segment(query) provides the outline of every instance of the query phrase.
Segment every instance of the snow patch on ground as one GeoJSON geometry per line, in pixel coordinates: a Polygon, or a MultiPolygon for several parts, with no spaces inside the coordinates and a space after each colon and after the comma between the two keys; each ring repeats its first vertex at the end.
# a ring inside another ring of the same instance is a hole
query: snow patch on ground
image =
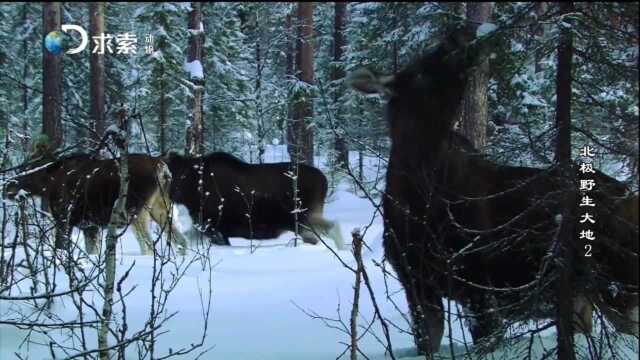
{"type": "MultiPolygon", "coordinates": [[[[331,318],[341,317],[348,325],[353,293],[354,274],[345,268],[330,250],[322,245],[299,244],[296,248],[292,246],[294,233],[286,232],[276,239],[259,241],[231,238],[231,247],[213,246],[208,255],[213,265],[213,304],[204,348],[214,347],[203,359],[256,360],[318,360],[335,359],[344,351],[349,339],[348,335],[308,316],[304,311],[331,318]]],[[[327,219],[339,222],[349,249],[351,229],[360,228],[366,245],[363,249],[363,258],[383,317],[399,327],[390,326],[390,335],[397,359],[417,360],[413,339],[408,333],[409,325],[397,309],[406,314],[407,304],[400,284],[391,277],[386,278],[374,262],[381,263],[384,254],[382,240],[383,226],[380,216],[369,200],[354,194],[352,186],[343,181],[325,205],[325,215],[327,219]]],[[[206,290],[209,275],[196,264],[188,270],[168,302],[168,312],[178,312],[164,327],[168,332],[160,336],[158,344],[159,356],[200,340],[204,323],[201,310],[199,289],[206,290]]],[[[133,293],[127,300],[128,323],[132,332],[142,328],[149,311],[153,257],[141,255],[132,231],[128,230],[118,245],[117,279],[136,262],[130,274],[123,284],[125,290],[132,289],[133,293]]],[[[16,351],[25,358],[36,359],[50,358],[48,346],[22,343],[27,331],[0,325],[0,359],[14,359],[16,351]]],[[[452,333],[445,332],[440,353],[442,359],[450,357],[449,343],[457,355],[464,352],[463,339],[470,341],[470,334],[457,316],[456,307],[452,301],[452,333]]],[[[359,343],[361,351],[373,360],[386,359],[384,346],[370,334],[363,337],[359,343]]],[[[191,234],[191,247],[197,242],[191,219],[183,206],[176,206],[173,219],[181,232],[191,234]]],[[[366,291],[361,291],[359,325],[366,325],[375,317],[372,303],[366,291]]],[[[53,309],[62,320],[77,320],[74,307],[67,298],[54,304],[53,309]]],[[[554,329],[547,329],[534,347],[534,360],[555,343],[554,329]]],[[[365,179],[376,179],[385,164],[374,158],[364,158],[365,179]]],[[[288,161],[286,146],[267,146],[266,162],[288,161]]],[[[496,353],[495,359],[521,358],[517,352],[529,345],[526,337],[522,342],[496,353]]],[[[0,301],[0,317],[4,319],[17,306],[28,307],[27,303],[0,301]]],[[[350,250],[338,250],[338,254],[348,266],[355,266],[350,250]]],[[[637,357],[637,340],[624,351],[629,359],[637,357]]],[[[380,324],[376,322],[371,329],[378,339],[384,338],[380,324]]],[[[323,169],[326,165],[326,157],[316,157],[315,164],[323,169]]],[[[52,331],[49,335],[61,340],[66,338],[66,333],[52,331]]],[[[31,340],[47,345],[49,339],[36,335],[31,340]]],[[[576,336],[577,344],[586,347],[585,336],[576,336]]],[[[357,165],[358,154],[352,151],[349,159],[357,165]]],[[[75,231],[73,238],[82,244],[82,235],[75,231]]],[[[94,293],[92,301],[101,306],[101,299],[94,293]]],[[[95,342],[95,333],[88,332],[89,339],[95,342]]],[[[530,328],[536,326],[533,322],[522,326],[530,328]]],[[[23,292],[28,294],[28,286],[24,286],[23,292]]],[[[91,264],[86,264],[85,270],[89,271],[91,264]]],[[[450,305],[445,301],[445,312],[450,305]]],[[[56,291],[65,291],[63,285],[56,291]]],[[[152,225],[153,234],[158,226],[152,225]]],[[[386,270],[393,271],[387,263],[386,270]]],[[[184,359],[196,358],[194,354],[184,359]]]]}

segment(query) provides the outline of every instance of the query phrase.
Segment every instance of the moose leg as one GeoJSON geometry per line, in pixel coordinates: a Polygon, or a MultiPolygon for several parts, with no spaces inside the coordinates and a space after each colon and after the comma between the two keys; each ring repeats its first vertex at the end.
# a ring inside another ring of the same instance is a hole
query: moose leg
{"type": "Polygon", "coordinates": [[[428,295],[421,302],[420,306],[413,306],[409,303],[410,311],[411,309],[414,336],[418,350],[422,354],[426,355],[430,360],[439,351],[444,331],[444,310],[441,298],[433,295],[428,295]]]}
{"type": "Polygon", "coordinates": [[[574,332],[578,332],[582,333],[587,334],[591,333],[593,325],[593,306],[591,302],[587,297],[583,296],[579,296],[574,299],[574,313],[573,317],[574,327],[574,332]]]}
{"type": "Polygon", "coordinates": [[[151,254],[151,250],[153,246],[153,242],[150,235],[148,230],[149,214],[147,210],[143,208],[136,217],[133,223],[133,229],[140,248],[141,255],[146,255],[151,254]]]}
{"type": "Polygon", "coordinates": [[[58,250],[70,249],[70,233],[68,223],[64,220],[55,220],[55,249],[58,250]]]}
{"type": "Polygon", "coordinates": [[[342,237],[340,228],[338,224],[327,220],[323,218],[313,218],[306,223],[301,224],[301,228],[300,235],[305,243],[316,244],[320,242],[319,235],[324,235],[333,240],[336,245],[337,249],[341,250],[344,249],[344,241],[342,237]]]}
{"type": "Polygon", "coordinates": [[[212,231],[208,233],[212,243],[216,245],[226,246],[230,246],[231,245],[229,240],[228,237],[221,232],[217,231],[212,231]]]}
{"type": "Polygon", "coordinates": [[[185,255],[186,252],[187,242],[184,236],[178,231],[169,215],[172,209],[170,200],[165,196],[161,196],[158,191],[153,197],[149,211],[152,219],[164,230],[169,230],[169,241],[174,245],[175,245],[181,255],[185,255]]]}
{"type": "MultiPolygon", "coordinates": [[[[310,227],[317,231],[320,235],[325,235],[335,242],[337,249],[341,250],[344,249],[344,240],[342,236],[340,227],[338,223],[330,221],[325,219],[321,216],[314,216],[313,213],[309,221],[310,227]]],[[[315,238],[316,238],[315,234],[310,234],[315,238]]]]}
{"type": "Polygon", "coordinates": [[[619,310],[611,306],[600,302],[602,303],[598,303],[598,307],[609,322],[611,322],[614,327],[618,332],[639,337],[639,316],[637,303],[633,306],[626,309],[619,310]]]}
{"type": "Polygon", "coordinates": [[[97,226],[90,226],[82,229],[85,241],[85,249],[88,254],[97,254],[101,246],[98,235],[99,229],[97,226]]]}
{"type": "Polygon", "coordinates": [[[493,349],[498,342],[502,337],[504,331],[502,321],[499,315],[495,312],[489,310],[497,307],[495,299],[492,294],[482,291],[472,293],[470,298],[464,305],[464,311],[467,318],[465,320],[472,336],[473,343],[476,345],[482,344],[487,349],[493,349]]]}
{"type": "Polygon", "coordinates": [[[308,227],[307,225],[301,224],[300,236],[302,237],[303,242],[315,245],[319,243],[320,241],[318,237],[314,232],[314,231],[318,232],[318,229],[313,229],[308,227]]]}
{"type": "MultiPolygon", "coordinates": [[[[441,296],[435,287],[427,286],[426,281],[427,276],[420,277],[418,273],[407,272],[407,271],[394,265],[394,268],[404,289],[411,316],[413,336],[419,353],[426,356],[427,359],[433,359],[434,355],[439,351],[444,331],[444,309],[441,296]]],[[[395,263],[390,259],[392,264],[395,263]]]]}

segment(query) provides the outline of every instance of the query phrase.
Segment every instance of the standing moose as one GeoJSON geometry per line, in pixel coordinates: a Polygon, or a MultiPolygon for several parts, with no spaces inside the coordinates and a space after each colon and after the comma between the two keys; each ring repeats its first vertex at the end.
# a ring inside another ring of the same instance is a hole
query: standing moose
{"type": "MultiPolygon", "coordinates": [[[[405,290],[410,310],[414,335],[420,352],[432,357],[440,347],[444,329],[443,296],[462,302],[468,316],[474,317],[470,329],[475,342],[485,338],[497,327],[502,327],[502,319],[521,320],[538,316],[551,317],[555,300],[553,266],[548,255],[556,242],[554,238],[558,228],[557,215],[563,212],[559,194],[565,190],[569,180],[562,177],[557,168],[540,169],[497,165],[473,152],[461,150],[452,128],[463,96],[468,74],[481,56],[482,47],[474,32],[465,28],[451,32],[443,41],[398,73],[383,77],[363,68],[351,74],[348,81],[353,88],[366,93],[379,93],[387,98],[386,112],[392,143],[386,179],[386,191],[383,201],[385,255],[393,266],[405,290]]],[[[598,171],[594,176],[599,188],[591,194],[598,206],[592,210],[598,220],[592,264],[587,262],[581,241],[576,233],[578,281],[583,281],[574,303],[577,327],[590,332],[592,304],[596,304],[619,331],[637,334],[638,278],[638,233],[637,196],[629,197],[627,187],[598,171]],[[618,293],[612,293],[610,284],[617,283],[618,293]]]]}
{"type": "MultiPolygon", "coordinates": [[[[61,249],[69,245],[65,243],[72,227],[78,226],[83,229],[87,253],[96,253],[98,228],[109,225],[111,211],[119,193],[119,173],[116,159],[95,159],[87,154],[72,154],[56,160],[46,156],[34,161],[31,169],[10,181],[5,190],[5,196],[13,200],[21,189],[31,195],[46,199],[56,226],[56,248],[61,249]]],[[[142,154],[130,154],[129,159],[129,183],[126,206],[130,219],[123,219],[122,227],[132,221],[137,239],[143,254],[149,254],[153,243],[147,226],[149,216],[163,229],[168,231],[171,239],[183,253],[186,246],[185,239],[169,220],[171,205],[169,198],[169,186],[171,179],[171,174],[166,164],[159,159],[142,154]]]]}
{"type": "Polygon", "coordinates": [[[296,227],[295,212],[299,211],[298,220],[301,226],[300,233],[304,242],[315,244],[319,241],[317,234],[328,235],[340,250],[343,246],[343,240],[337,224],[323,218],[323,208],[328,189],[326,177],[321,171],[311,166],[300,164],[297,177],[299,207],[294,203],[294,189],[290,163],[249,164],[229,154],[218,152],[199,157],[182,156],[172,152],[164,158],[173,176],[171,187],[171,199],[175,202],[186,206],[194,222],[201,226],[205,234],[213,238],[218,244],[229,245],[228,237],[243,237],[249,239],[264,239],[275,238],[285,231],[294,231],[296,227]]]}

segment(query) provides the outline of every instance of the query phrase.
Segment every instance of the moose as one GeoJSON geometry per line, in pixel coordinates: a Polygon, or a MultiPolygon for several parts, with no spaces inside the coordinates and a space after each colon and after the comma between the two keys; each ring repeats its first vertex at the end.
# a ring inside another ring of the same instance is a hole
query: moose
{"type": "MultiPolygon", "coordinates": [[[[80,227],[84,233],[86,249],[89,254],[94,254],[100,245],[97,241],[99,228],[109,225],[112,208],[119,194],[120,180],[117,159],[95,159],[90,154],[78,153],[61,157],[56,160],[47,154],[33,159],[31,168],[8,183],[5,190],[5,197],[14,200],[21,190],[46,200],[48,204],[56,226],[55,248],[62,249],[68,247],[67,239],[73,227],[80,227]]],[[[167,165],[159,159],[143,154],[130,154],[128,158],[129,180],[126,207],[130,219],[123,219],[122,226],[132,223],[142,254],[150,254],[153,242],[147,226],[150,217],[162,228],[168,230],[170,240],[174,242],[182,254],[186,246],[186,240],[170,221],[169,217],[171,206],[169,191],[171,176],[167,165]]]]}
{"type": "Polygon", "coordinates": [[[297,197],[300,203],[296,206],[294,199],[294,171],[291,163],[249,164],[227,153],[217,152],[198,157],[183,156],[171,151],[164,159],[173,175],[170,192],[171,200],[186,207],[192,219],[215,244],[230,245],[228,237],[241,237],[249,239],[266,239],[275,238],[285,231],[296,231],[296,211],[302,240],[307,243],[315,244],[320,241],[317,235],[324,234],[333,240],[340,250],[343,246],[339,225],[323,218],[323,209],[328,187],[326,178],[320,170],[304,164],[299,164],[297,176],[297,197]]]}
{"type": "MultiPolygon", "coordinates": [[[[392,265],[405,291],[411,315],[413,332],[419,352],[431,356],[439,350],[444,329],[443,296],[462,303],[468,316],[474,319],[469,326],[475,344],[484,340],[507,319],[517,321],[540,317],[553,317],[550,304],[556,303],[552,259],[555,240],[563,207],[560,194],[574,184],[556,165],[545,169],[499,165],[474,152],[462,149],[453,128],[469,74],[483,56],[485,46],[470,28],[465,27],[449,32],[445,38],[396,74],[381,75],[367,69],[355,70],[347,80],[354,89],[369,94],[377,93],[386,98],[386,117],[390,128],[391,146],[383,205],[385,255],[392,265]]],[[[593,176],[598,187],[588,194],[598,206],[588,210],[598,221],[593,230],[596,234],[592,257],[584,257],[585,240],[575,234],[576,283],[575,324],[577,330],[590,331],[593,305],[597,306],[619,332],[638,335],[638,195],[632,195],[626,186],[597,170],[593,176]]],[[[578,224],[578,218],[569,220],[578,224]]]]}

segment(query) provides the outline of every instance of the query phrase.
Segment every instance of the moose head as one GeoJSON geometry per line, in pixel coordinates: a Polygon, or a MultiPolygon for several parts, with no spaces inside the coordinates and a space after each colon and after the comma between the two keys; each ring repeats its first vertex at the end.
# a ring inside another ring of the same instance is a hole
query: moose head
{"type": "Polygon", "coordinates": [[[428,49],[421,56],[397,73],[390,75],[380,75],[368,69],[358,69],[348,77],[347,84],[361,92],[369,94],[377,93],[385,97],[388,101],[386,116],[391,128],[391,136],[395,143],[413,144],[430,140],[414,138],[426,134],[434,137],[440,136],[452,127],[456,112],[462,98],[469,73],[480,62],[487,47],[485,39],[476,38],[474,27],[466,26],[450,31],[442,41],[428,49]]]}
{"type": "Polygon", "coordinates": [[[25,191],[33,195],[42,196],[47,190],[47,185],[52,175],[57,169],[50,140],[47,135],[41,134],[35,138],[32,147],[31,152],[27,158],[27,170],[7,182],[4,191],[4,197],[13,200],[21,190],[25,191]]]}

